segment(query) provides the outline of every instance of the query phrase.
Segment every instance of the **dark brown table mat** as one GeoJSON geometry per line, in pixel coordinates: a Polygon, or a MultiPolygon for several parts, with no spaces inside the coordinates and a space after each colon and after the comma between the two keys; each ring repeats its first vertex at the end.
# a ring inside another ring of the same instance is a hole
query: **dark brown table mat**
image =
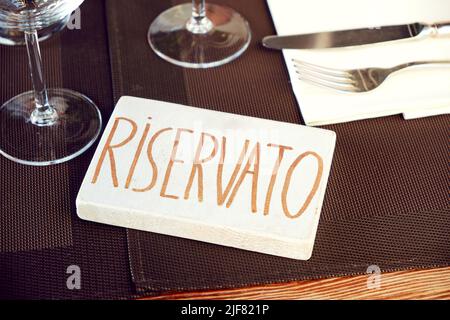
{"type": "MultiPolygon", "coordinates": [[[[0,252],[12,252],[68,246],[72,244],[72,233],[69,207],[70,203],[68,194],[58,192],[69,180],[68,169],[67,165],[63,165],[58,168],[47,167],[43,168],[24,167],[1,157],[0,162],[1,187],[0,198],[0,252]],[[46,186],[45,193],[41,188],[42,184],[46,186]],[[52,193],[52,197],[45,196],[52,193]]],[[[31,89],[31,84],[27,61],[27,54],[24,48],[0,46],[1,94],[1,103],[6,102],[7,98],[31,89]],[[19,60],[24,62],[18,64],[19,60]]],[[[47,62],[45,71],[49,78],[49,86],[61,86],[63,81],[61,70],[61,46],[59,37],[54,37],[48,44],[46,52],[47,62]]],[[[4,131],[0,127],[0,134],[4,131]]],[[[26,140],[23,147],[26,148],[26,140]]]]}
{"type": "MultiPolygon", "coordinates": [[[[310,261],[297,261],[157,234],[132,230],[127,231],[131,271],[138,292],[152,294],[163,291],[208,289],[352,274],[364,274],[368,266],[376,264],[384,271],[401,269],[446,266],[450,261],[449,161],[449,116],[440,116],[406,122],[400,115],[336,125],[325,127],[337,132],[337,147],[313,255],[310,261]]],[[[107,11],[114,96],[115,101],[122,95],[131,95],[180,103],[217,110],[295,123],[302,122],[290,85],[286,69],[280,52],[264,50],[259,43],[263,36],[275,33],[265,0],[224,0],[219,3],[234,7],[248,19],[253,31],[253,41],[247,52],[235,62],[219,68],[204,70],[190,70],[177,67],[163,61],[150,51],[146,39],[146,31],[152,20],[163,10],[181,1],[153,1],[151,5],[147,0],[107,0],[107,11]]]]}
{"type": "MultiPolygon", "coordinates": [[[[93,147],[86,154],[66,164],[42,168],[37,168],[19,165],[0,157],[0,298],[66,299],[71,298],[130,298],[134,293],[128,262],[126,233],[124,229],[82,221],[76,216],[75,199],[83,178],[93,154],[93,147]],[[66,281],[69,276],[66,271],[70,265],[79,265],[81,272],[81,290],[67,290],[66,281]]],[[[81,6],[81,30],[66,30],[41,45],[48,82],[52,86],[58,85],[84,93],[97,103],[106,122],[113,109],[110,69],[103,0],[88,0],[81,6]]],[[[31,89],[27,67],[26,49],[22,47],[12,47],[0,46],[0,105],[17,93],[31,89]]]]}

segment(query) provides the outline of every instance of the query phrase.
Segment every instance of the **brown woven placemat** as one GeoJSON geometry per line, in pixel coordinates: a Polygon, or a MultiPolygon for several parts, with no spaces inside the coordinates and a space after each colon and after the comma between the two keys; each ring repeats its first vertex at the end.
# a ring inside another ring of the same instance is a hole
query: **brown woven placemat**
{"type": "MultiPolygon", "coordinates": [[[[352,274],[365,273],[369,265],[377,264],[383,271],[448,265],[450,261],[450,213],[448,193],[449,189],[449,116],[441,116],[405,122],[400,115],[382,118],[336,125],[325,127],[336,132],[338,142],[313,256],[310,261],[297,261],[152,233],[128,230],[128,244],[131,271],[138,292],[151,294],[163,291],[208,289],[352,274]]],[[[264,0],[233,1],[225,0],[219,3],[234,7],[248,19],[253,31],[253,40],[247,52],[235,62],[222,67],[205,70],[192,70],[179,68],[163,61],[150,51],[146,39],[146,31],[152,20],[163,10],[181,1],[158,1],[150,5],[144,0],[108,0],[107,5],[108,29],[111,52],[114,95],[115,101],[122,95],[131,95],[180,103],[217,110],[295,123],[302,122],[290,85],[288,76],[280,53],[263,49],[259,43],[263,36],[275,32],[264,0]]]]}
{"type": "MultiPolygon", "coordinates": [[[[75,199],[83,178],[93,154],[94,147],[80,157],[66,164],[42,168],[37,168],[19,165],[0,157],[0,299],[29,298],[35,299],[104,298],[130,298],[134,293],[128,262],[126,233],[124,229],[82,221],[76,216],[75,199]],[[69,290],[66,285],[67,268],[72,265],[79,265],[81,273],[81,290],[69,290]]],[[[106,122],[113,108],[108,48],[103,0],[88,0],[81,6],[81,30],[67,30],[40,45],[50,86],[59,85],[84,93],[97,103],[106,122]]],[[[24,47],[0,47],[0,104],[17,94],[31,88],[27,67],[26,51],[24,47]]]]}
{"type": "MultiPolygon", "coordinates": [[[[43,168],[24,167],[0,157],[1,190],[0,195],[0,252],[13,252],[67,246],[72,245],[72,233],[70,215],[68,209],[70,205],[69,194],[57,192],[69,181],[67,165],[63,165],[58,168],[47,167],[43,168]],[[46,185],[45,192],[40,186],[46,185]],[[50,193],[53,197],[47,197],[50,193]]],[[[19,93],[30,90],[31,86],[26,51],[19,47],[10,47],[0,46],[1,94],[1,104],[11,97],[19,93]],[[18,64],[19,60],[24,62],[18,64]]],[[[60,37],[55,37],[47,44],[45,71],[50,80],[49,85],[58,87],[62,85],[60,37]]],[[[0,128],[0,134],[5,130],[11,130],[12,128],[0,128]]],[[[27,148],[25,140],[23,144],[27,148]]]]}

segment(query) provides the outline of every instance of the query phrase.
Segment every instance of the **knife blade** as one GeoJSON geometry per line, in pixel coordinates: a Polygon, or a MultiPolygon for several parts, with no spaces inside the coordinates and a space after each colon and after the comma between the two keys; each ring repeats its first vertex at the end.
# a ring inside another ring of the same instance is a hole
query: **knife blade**
{"type": "Polygon", "coordinates": [[[375,28],[368,28],[348,30],[316,33],[284,36],[268,36],[263,39],[262,43],[266,48],[275,49],[315,49],[334,48],[363,45],[391,41],[420,36],[444,33],[449,34],[449,24],[439,24],[429,25],[418,23],[414,24],[391,26],[387,26],[375,28]]]}

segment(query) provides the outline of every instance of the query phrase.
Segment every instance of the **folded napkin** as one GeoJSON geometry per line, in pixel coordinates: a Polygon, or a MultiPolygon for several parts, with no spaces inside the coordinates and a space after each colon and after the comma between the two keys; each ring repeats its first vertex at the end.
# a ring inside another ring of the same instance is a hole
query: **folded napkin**
{"type": "MultiPolygon", "coordinates": [[[[314,85],[298,79],[292,60],[293,58],[320,65],[342,69],[348,69],[372,67],[390,67],[407,62],[425,60],[450,60],[450,35],[437,38],[417,39],[406,39],[388,43],[380,43],[362,46],[316,50],[283,50],[284,55],[294,91],[306,125],[322,125],[403,113],[405,119],[409,119],[440,114],[450,113],[450,64],[429,65],[412,67],[395,73],[374,91],[363,93],[343,93],[314,85]]],[[[371,0],[317,0],[313,1],[301,0],[267,0],[278,35],[299,34],[371,27],[387,25],[398,25],[418,22],[429,23],[450,21],[450,0],[380,0],[375,2],[371,0]]]]}

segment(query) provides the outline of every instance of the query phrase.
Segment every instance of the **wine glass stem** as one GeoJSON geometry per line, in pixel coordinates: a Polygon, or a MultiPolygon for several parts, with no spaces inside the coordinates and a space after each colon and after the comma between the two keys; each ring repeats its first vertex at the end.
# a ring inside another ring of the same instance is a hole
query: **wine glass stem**
{"type": "Polygon", "coordinates": [[[57,119],[57,113],[51,106],[49,102],[45,79],[42,66],[42,61],[38,39],[37,30],[25,32],[25,40],[28,54],[30,71],[34,92],[35,108],[30,117],[32,123],[39,126],[48,126],[54,124],[57,119]]]}
{"type": "Polygon", "coordinates": [[[192,15],[191,19],[187,23],[186,28],[191,32],[197,34],[205,34],[210,31],[213,27],[213,23],[206,15],[206,5],[205,0],[192,0],[192,15]]]}

